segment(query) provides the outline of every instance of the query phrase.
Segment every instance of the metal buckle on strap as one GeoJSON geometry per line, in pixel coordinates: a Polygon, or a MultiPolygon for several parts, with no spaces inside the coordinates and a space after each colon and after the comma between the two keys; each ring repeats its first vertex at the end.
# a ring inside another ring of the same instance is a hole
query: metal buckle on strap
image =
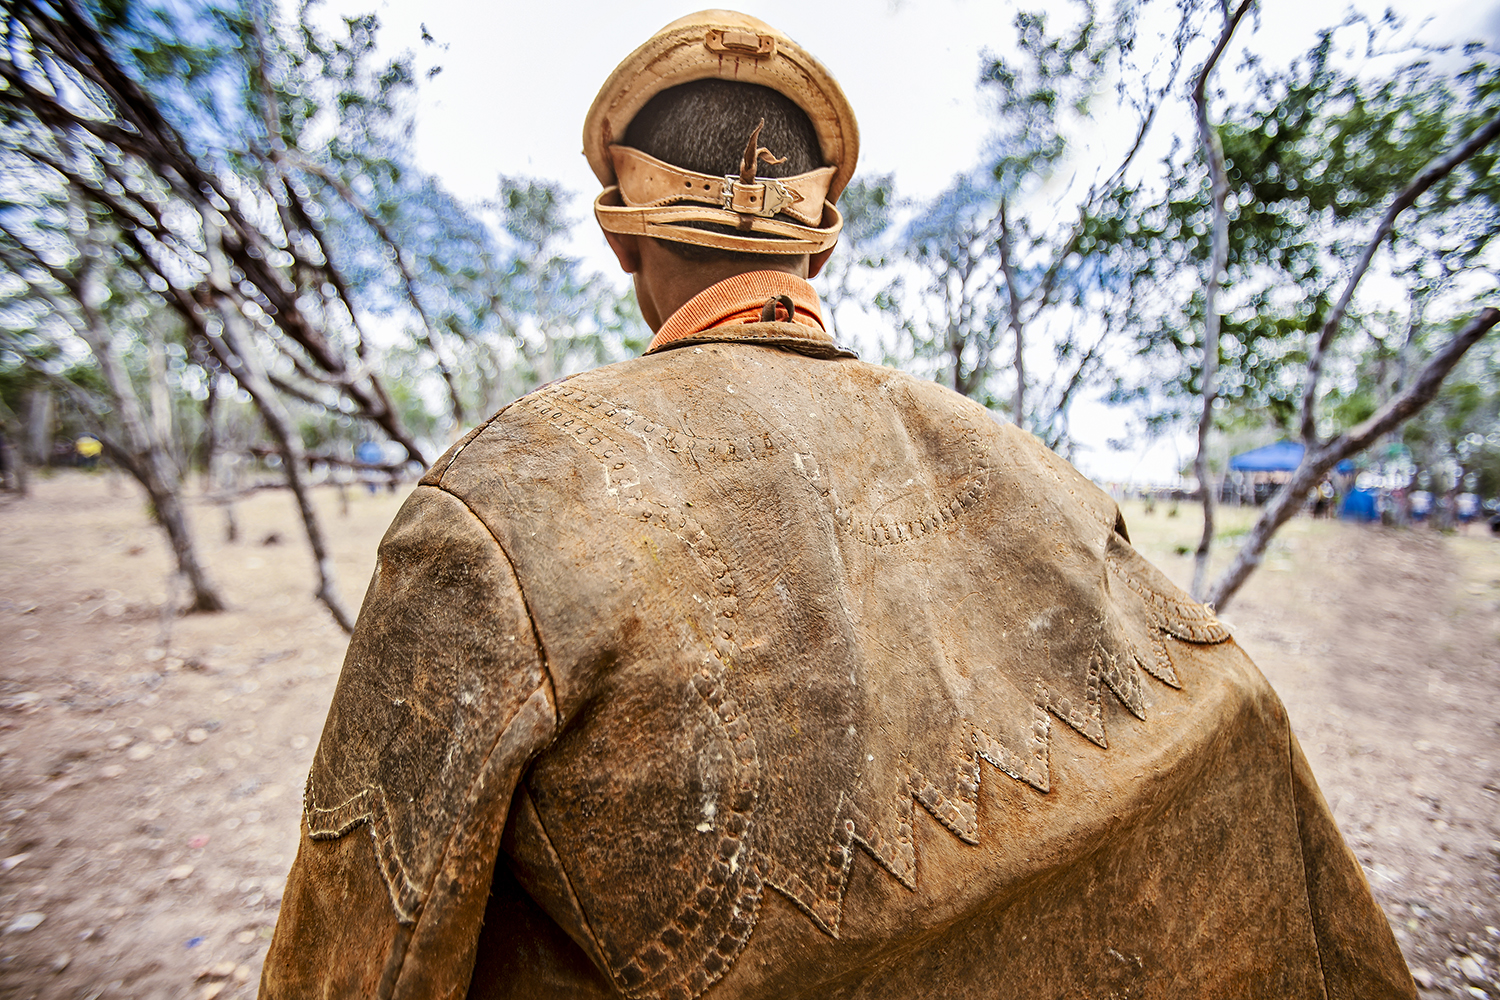
{"type": "Polygon", "coordinates": [[[802,200],[801,196],[776,179],[758,178],[754,184],[742,184],[736,175],[725,175],[722,193],[722,208],[744,215],[752,215],[769,218],[774,216],[783,209],[802,200]]]}

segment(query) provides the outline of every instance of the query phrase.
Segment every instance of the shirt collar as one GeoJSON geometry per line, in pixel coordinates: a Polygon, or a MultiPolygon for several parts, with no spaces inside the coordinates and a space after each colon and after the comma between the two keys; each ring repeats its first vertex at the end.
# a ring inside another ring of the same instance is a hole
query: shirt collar
{"type": "Polygon", "coordinates": [[[761,322],[767,302],[779,296],[787,296],[795,306],[790,321],[809,328],[808,333],[812,339],[833,343],[824,326],[819,299],[813,287],[803,279],[778,271],[755,271],[736,275],[710,286],[685,303],[664,322],[651,342],[647,354],[684,339],[706,339],[699,335],[714,328],[761,322]]]}

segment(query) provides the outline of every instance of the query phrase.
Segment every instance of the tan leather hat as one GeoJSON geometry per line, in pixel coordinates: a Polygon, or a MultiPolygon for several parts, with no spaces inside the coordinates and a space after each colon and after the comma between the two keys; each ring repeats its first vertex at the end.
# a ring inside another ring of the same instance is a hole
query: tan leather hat
{"type": "Polygon", "coordinates": [[[764,253],[817,253],[836,243],[843,222],[834,204],[853,174],[858,154],[858,126],[851,106],[832,75],[814,58],[780,31],[753,17],[728,10],[706,10],[672,21],[626,58],[607,79],[586,116],[583,136],[585,157],[605,188],[595,203],[595,215],[605,229],[725,249],[764,253]],[[668,165],[637,150],[616,144],[640,109],[655,95],[674,86],[711,77],[763,85],[786,96],[806,112],[817,135],[825,167],[801,175],[780,179],[703,175],[668,165]],[[736,227],[733,235],[684,226],[683,222],[711,222],[736,227]]]}

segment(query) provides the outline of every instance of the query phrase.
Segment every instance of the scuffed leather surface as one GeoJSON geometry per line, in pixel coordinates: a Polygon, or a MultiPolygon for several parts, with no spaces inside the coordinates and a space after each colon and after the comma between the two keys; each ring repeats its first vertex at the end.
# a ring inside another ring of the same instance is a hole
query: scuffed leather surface
{"type": "MultiPolygon", "coordinates": [[[[309,788],[309,818],[373,786],[383,787],[390,896],[420,919],[405,963],[480,955],[470,995],[687,997],[1166,996],[1305,997],[1415,995],[1391,934],[1320,799],[1273,692],[1208,611],[1190,601],[1130,547],[1112,502],[1039,443],[948,391],[886,369],[722,341],[680,348],[563,381],[517,401],[438,462],[390,534],[351,652],[335,703],[309,788]],[[540,684],[558,718],[517,738],[497,781],[532,760],[522,780],[473,800],[484,753],[540,684]],[[388,708],[411,687],[436,720],[455,710],[469,677],[487,708],[442,725],[388,708]],[[405,589],[386,586],[387,560],[405,544],[429,567],[405,589]],[[504,824],[502,871],[491,881],[482,859],[498,820],[504,824]],[[490,833],[457,853],[451,845],[479,816],[490,833]]],[[[328,879],[299,860],[292,879],[328,879]]],[[[276,942],[299,936],[285,916],[276,942]]]]}
{"type": "Polygon", "coordinates": [[[382,541],[376,572],[367,594],[307,783],[301,843],[262,976],[262,997],[352,996],[462,996],[467,988],[477,935],[513,789],[527,763],[555,732],[556,711],[526,610],[505,555],[480,523],[450,494],[419,486],[382,541]]]}

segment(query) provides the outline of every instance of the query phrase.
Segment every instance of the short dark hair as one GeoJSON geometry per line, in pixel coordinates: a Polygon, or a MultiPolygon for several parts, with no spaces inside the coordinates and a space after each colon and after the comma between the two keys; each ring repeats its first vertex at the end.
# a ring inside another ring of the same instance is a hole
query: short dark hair
{"type": "MultiPolygon", "coordinates": [[[[806,113],[789,98],[767,87],[738,81],[706,79],[672,87],[654,96],[634,117],[624,135],[624,144],[680,168],[718,176],[738,174],[747,140],[759,121],[766,121],[757,143],[787,161],[780,164],[759,163],[757,176],[780,178],[808,172],[824,165],[816,132],[806,113]]],[[[706,247],[667,240],[657,240],[675,255],[694,262],[728,259],[751,264],[781,259],[783,255],[768,255],[706,247]]],[[[689,223],[696,228],[735,234],[735,228],[707,223],[689,223]]]]}

